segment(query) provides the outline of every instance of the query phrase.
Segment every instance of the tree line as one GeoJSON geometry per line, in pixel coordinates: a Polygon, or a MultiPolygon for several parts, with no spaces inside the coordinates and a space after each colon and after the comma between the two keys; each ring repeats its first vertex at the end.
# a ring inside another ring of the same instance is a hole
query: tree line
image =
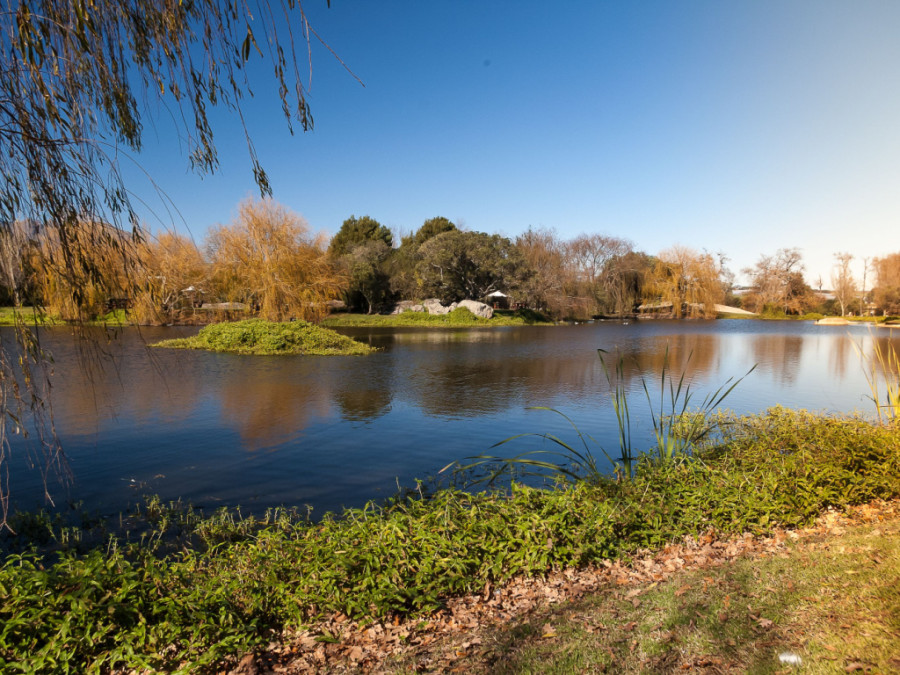
{"type": "Polygon", "coordinates": [[[215,315],[197,310],[238,308],[270,320],[304,319],[317,321],[336,307],[367,313],[387,311],[398,302],[437,298],[446,304],[466,299],[484,300],[499,291],[515,303],[558,319],[632,315],[641,310],[678,317],[715,317],[718,305],[727,304],[765,315],[821,313],[900,313],[900,252],[864,262],[864,279],[856,280],[850,271],[851,254],[836,253],[833,299],[827,300],[806,282],[800,250],[788,247],[761,257],[753,267],[742,270],[750,280],[749,288],[737,289],[726,257],[677,245],[651,256],[626,239],[598,233],[563,239],[550,229],[531,228],[513,239],[496,234],[464,230],[442,216],[428,219],[417,230],[400,237],[370,216],[350,216],[331,239],[313,234],[303,218],[269,199],[243,201],[232,224],[212,226],[199,244],[189,237],[169,231],[153,236],[140,231],[127,235],[113,226],[86,222],[70,229],[64,246],[59,236],[42,236],[24,220],[0,234],[0,284],[5,304],[40,306],[65,321],[91,320],[116,307],[127,307],[136,322],[151,324],[214,319],[215,315]]]}

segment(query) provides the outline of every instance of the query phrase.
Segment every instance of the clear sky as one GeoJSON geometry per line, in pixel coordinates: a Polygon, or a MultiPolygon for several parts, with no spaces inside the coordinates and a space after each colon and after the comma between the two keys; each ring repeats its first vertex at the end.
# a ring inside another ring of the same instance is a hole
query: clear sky
{"type": "MultiPolygon", "coordinates": [[[[623,0],[619,1],[349,0],[304,0],[304,8],[314,28],[363,82],[357,82],[325,49],[314,45],[309,100],[316,123],[313,132],[289,134],[272,88],[262,79],[244,113],[262,163],[270,176],[276,200],[304,216],[313,229],[334,233],[349,215],[370,215],[399,233],[417,229],[427,218],[442,215],[470,229],[514,236],[531,226],[554,228],[563,239],[593,231],[627,238],[651,255],[676,243],[726,254],[735,272],[782,247],[800,247],[812,286],[820,274],[827,288],[836,251],[852,252],[854,274],[862,276],[862,258],[900,251],[900,3],[896,0],[623,0]]],[[[139,161],[179,210],[174,226],[201,239],[209,225],[230,222],[240,201],[256,192],[243,134],[236,121],[223,116],[215,128],[222,167],[215,176],[201,178],[190,172],[184,151],[162,123],[148,131],[139,161]]],[[[158,217],[146,214],[151,229],[173,222],[147,188],[136,188],[158,217]]]]}

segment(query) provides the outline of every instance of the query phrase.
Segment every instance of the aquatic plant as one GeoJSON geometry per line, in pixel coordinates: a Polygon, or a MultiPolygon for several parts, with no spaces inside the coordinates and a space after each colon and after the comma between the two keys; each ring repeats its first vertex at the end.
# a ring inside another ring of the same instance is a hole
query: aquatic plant
{"type": "Polygon", "coordinates": [[[873,340],[873,355],[867,355],[860,344],[853,342],[854,347],[861,360],[865,376],[871,392],[870,398],[874,403],[877,417],[880,423],[890,423],[900,421],[900,356],[892,343],[888,343],[884,349],[878,340],[873,340]]]}
{"type": "Polygon", "coordinates": [[[671,374],[669,348],[667,344],[659,377],[659,398],[656,404],[645,374],[640,374],[640,380],[647,402],[656,444],[649,450],[635,449],[632,440],[631,406],[629,402],[625,373],[625,356],[620,354],[615,363],[615,377],[607,365],[605,349],[597,350],[611,394],[611,400],[618,431],[619,457],[613,458],[603,446],[589,435],[583,433],[571,419],[559,410],[537,405],[528,409],[549,411],[561,416],[572,428],[578,440],[572,444],[555,434],[534,432],[518,434],[496,443],[491,449],[525,438],[539,438],[549,442],[552,449],[529,450],[513,456],[501,456],[487,453],[469,457],[467,463],[454,462],[443,468],[442,472],[452,469],[472,476],[471,482],[493,484],[498,478],[533,475],[546,476],[565,482],[601,482],[607,475],[605,467],[599,464],[592,448],[596,448],[624,479],[632,478],[638,461],[651,458],[658,462],[670,462],[679,457],[689,454],[694,446],[716,432],[721,426],[723,418],[715,414],[720,405],[741,381],[755,369],[755,365],[739,379],[730,378],[716,390],[708,394],[694,407],[695,394],[684,370],[676,378],[671,374]]]}

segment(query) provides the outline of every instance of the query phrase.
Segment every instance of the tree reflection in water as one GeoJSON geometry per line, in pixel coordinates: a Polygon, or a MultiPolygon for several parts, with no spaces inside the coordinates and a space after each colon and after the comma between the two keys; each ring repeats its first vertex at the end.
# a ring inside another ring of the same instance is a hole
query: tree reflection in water
{"type": "Polygon", "coordinates": [[[259,504],[312,501],[318,509],[360,504],[431,473],[450,462],[484,451],[495,443],[516,433],[554,431],[553,421],[526,410],[529,406],[549,406],[563,411],[606,447],[616,447],[616,427],[597,348],[624,356],[623,374],[628,391],[639,392],[642,373],[653,387],[668,349],[672,375],[686,370],[699,397],[758,363],[757,369],[729,397],[726,404],[738,411],[758,411],[775,404],[830,410],[866,409],[868,388],[850,343],[856,339],[868,353],[875,341],[900,348],[900,331],[870,331],[856,327],[821,327],[806,323],[747,321],[650,321],[573,326],[484,329],[347,329],[342,331],[383,348],[369,357],[260,357],[147,349],[146,343],[171,336],[175,329],[123,330],[121,338],[109,344],[102,368],[87,372],[78,366],[77,349],[65,331],[44,331],[43,342],[54,354],[53,397],[55,424],[86,494],[104,495],[117,504],[111,484],[162,475],[152,486],[167,498],[204,496],[226,503],[254,498],[259,504]],[[88,489],[91,480],[108,483],[88,489]]]}

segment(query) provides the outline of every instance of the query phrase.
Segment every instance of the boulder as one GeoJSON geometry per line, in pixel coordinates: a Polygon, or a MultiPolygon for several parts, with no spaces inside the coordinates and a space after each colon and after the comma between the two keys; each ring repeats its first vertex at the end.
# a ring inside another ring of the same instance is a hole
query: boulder
{"type": "Polygon", "coordinates": [[[423,306],[412,301],[401,301],[395,305],[390,314],[400,314],[405,311],[420,312],[424,311],[423,306]]]}
{"type": "Polygon", "coordinates": [[[427,312],[434,315],[441,315],[449,313],[451,311],[449,307],[443,306],[439,300],[435,298],[430,299],[421,302],[427,312]]]}
{"type": "Polygon", "coordinates": [[[489,319],[493,317],[493,309],[488,305],[484,303],[466,299],[468,300],[463,300],[458,303],[458,307],[464,308],[468,309],[471,313],[480,318],[489,319]]]}

